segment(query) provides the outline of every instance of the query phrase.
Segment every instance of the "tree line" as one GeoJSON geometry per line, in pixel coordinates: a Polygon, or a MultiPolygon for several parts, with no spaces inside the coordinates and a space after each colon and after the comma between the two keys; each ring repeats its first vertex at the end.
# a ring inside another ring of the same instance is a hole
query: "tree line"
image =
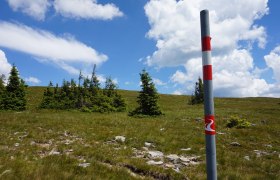
{"type": "Polygon", "coordinates": [[[117,86],[110,77],[106,79],[105,86],[102,90],[101,85],[96,75],[95,71],[93,71],[91,78],[86,77],[84,78],[81,72],[80,72],[78,85],[74,80],[68,81],[64,80],[60,88],[57,83],[54,88],[52,82],[49,83],[49,85],[44,92],[42,101],[39,108],[50,109],[78,109],[82,111],[89,112],[118,112],[126,110],[126,105],[125,101],[121,95],[117,91],[117,86]]]}
{"type": "MultiPolygon", "coordinates": [[[[105,86],[102,89],[94,68],[90,78],[83,76],[81,72],[80,72],[77,84],[73,78],[69,81],[63,80],[62,84],[59,88],[58,83],[54,86],[51,81],[48,86],[44,91],[43,97],[39,106],[42,109],[59,109],[64,110],[77,109],[84,112],[117,112],[126,111],[126,103],[123,97],[117,92],[117,86],[110,77],[106,78],[105,86]]],[[[19,73],[15,65],[13,65],[7,83],[5,83],[5,75],[0,76],[0,110],[15,110],[20,111],[26,109],[26,85],[23,79],[20,78],[19,73]]],[[[140,73],[141,89],[137,98],[138,107],[137,107],[132,111],[128,113],[129,116],[142,115],[154,116],[163,115],[158,104],[159,96],[151,77],[145,69],[140,73]]],[[[189,104],[199,104],[204,102],[203,94],[203,84],[201,78],[199,78],[195,85],[195,90],[190,99],[189,104]]]]}

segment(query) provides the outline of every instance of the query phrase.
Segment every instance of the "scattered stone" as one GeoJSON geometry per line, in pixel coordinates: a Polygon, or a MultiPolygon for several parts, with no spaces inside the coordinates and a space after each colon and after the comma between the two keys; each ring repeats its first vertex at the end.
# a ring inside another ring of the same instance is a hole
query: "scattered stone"
{"type": "Polygon", "coordinates": [[[263,146],[267,147],[272,148],[272,145],[268,144],[263,146]]]}
{"type": "Polygon", "coordinates": [[[150,150],[146,147],[142,147],[143,150],[147,151],[150,150]]]}
{"type": "Polygon", "coordinates": [[[35,141],[31,141],[30,144],[32,146],[36,144],[36,142],[35,141]]]}
{"type": "Polygon", "coordinates": [[[180,159],[181,163],[186,166],[195,165],[199,164],[200,163],[199,160],[200,156],[187,157],[181,156],[180,159]]]}
{"type": "Polygon", "coordinates": [[[64,131],[64,136],[67,137],[69,136],[69,133],[66,131],[64,131]]]}
{"type": "Polygon", "coordinates": [[[164,131],[165,129],[166,128],[161,128],[160,131],[164,131]]]}
{"type": "Polygon", "coordinates": [[[17,147],[21,144],[18,143],[15,143],[14,146],[17,147]]]}
{"type": "Polygon", "coordinates": [[[249,161],[250,159],[250,157],[248,156],[244,156],[244,159],[249,161]]]}
{"type": "Polygon", "coordinates": [[[183,151],[190,151],[192,149],[190,148],[183,148],[179,150],[183,151]]]}
{"type": "Polygon", "coordinates": [[[146,142],[144,143],[145,147],[151,147],[152,145],[152,143],[148,142],[146,142]]]}
{"type": "Polygon", "coordinates": [[[49,155],[60,155],[61,153],[54,148],[49,152],[49,155]]]}
{"type": "Polygon", "coordinates": [[[233,142],[231,143],[230,144],[230,145],[235,146],[240,146],[242,145],[237,142],[233,142]]]}
{"type": "Polygon", "coordinates": [[[10,156],[10,159],[13,160],[16,158],[14,156],[10,156]]]}
{"type": "Polygon", "coordinates": [[[190,161],[191,160],[187,157],[180,156],[182,157],[178,158],[183,162],[185,162],[189,163],[190,161]]]}
{"type": "Polygon", "coordinates": [[[175,165],[171,163],[167,163],[163,165],[165,166],[163,167],[170,168],[175,168],[175,165]]]}
{"type": "Polygon", "coordinates": [[[175,154],[171,154],[165,157],[167,158],[167,159],[172,162],[177,163],[179,159],[179,156],[175,154]]]}
{"type": "Polygon", "coordinates": [[[255,154],[256,152],[256,157],[260,157],[264,155],[269,155],[270,153],[263,151],[258,150],[254,150],[255,154]]]}
{"type": "Polygon", "coordinates": [[[163,161],[157,161],[151,160],[146,163],[149,165],[162,165],[163,163],[163,161]]]}
{"type": "Polygon", "coordinates": [[[89,164],[91,163],[80,163],[78,166],[85,168],[91,165],[89,164]]]}
{"type": "Polygon", "coordinates": [[[148,151],[149,158],[153,159],[158,158],[162,158],[163,157],[163,153],[159,151],[148,151]]]}
{"type": "Polygon", "coordinates": [[[256,126],[256,124],[252,123],[251,122],[251,126],[256,126]]]}
{"type": "Polygon", "coordinates": [[[217,132],[217,134],[222,135],[227,134],[222,132],[217,132]]]}
{"type": "Polygon", "coordinates": [[[125,142],[126,137],[122,136],[117,136],[116,135],[115,140],[121,142],[125,142]]]}

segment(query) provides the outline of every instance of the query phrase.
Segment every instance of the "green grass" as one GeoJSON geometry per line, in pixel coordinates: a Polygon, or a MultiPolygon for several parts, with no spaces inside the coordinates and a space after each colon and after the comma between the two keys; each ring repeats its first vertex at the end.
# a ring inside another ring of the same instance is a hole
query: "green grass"
{"type": "MultiPolygon", "coordinates": [[[[147,179],[182,179],[187,177],[191,179],[206,179],[205,162],[204,121],[196,121],[197,118],[203,118],[203,105],[192,106],[187,104],[189,96],[160,95],[160,105],[165,115],[154,118],[136,118],[127,116],[127,112],[103,114],[97,113],[84,113],[76,111],[41,110],[37,108],[42,96],[44,87],[30,87],[28,91],[28,105],[27,110],[22,112],[4,111],[0,112],[0,179],[138,179],[142,178],[147,179]],[[159,150],[165,154],[194,155],[201,156],[201,164],[182,168],[179,174],[171,169],[147,165],[145,159],[134,158],[132,148],[141,149],[146,141],[152,142],[155,146],[154,150],[159,150]],[[126,136],[126,142],[110,144],[106,142],[118,135],[126,136]],[[83,162],[91,163],[89,167],[84,168],[77,165],[83,162]],[[48,155],[52,150],[58,151],[61,155],[48,155]],[[181,151],[180,149],[190,147],[192,151],[181,151]],[[131,169],[136,173],[141,175],[132,176],[131,169]]],[[[215,103],[216,130],[225,134],[216,134],[217,147],[218,179],[280,179],[280,99],[270,98],[216,98],[215,103]],[[233,116],[239,116],[256,125],[244,129],[226,128],[227,119],[233,116]],[[254,150],[264,151],[269,153],[258,158],[254,150]],[[242,145],[238,147],[231,146],[230,142],[237,142],[242,145]],[[246,160],[243,156],[249,156],[250,160],[246,160]]],[[[136,107],[137,92],[127,91],[120,91],[128,103],[128,111],[136,107]]]]}

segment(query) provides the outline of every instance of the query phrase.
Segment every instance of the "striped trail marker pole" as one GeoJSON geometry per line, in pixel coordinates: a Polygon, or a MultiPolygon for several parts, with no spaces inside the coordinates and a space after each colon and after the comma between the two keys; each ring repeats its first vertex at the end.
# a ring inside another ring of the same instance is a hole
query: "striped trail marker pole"
{"type": "Polygon", "coordinates": [[[212,73],[211,50],[211,42],[209,22],[209,14],[208,10],[202,10],[200,13],[201,33],[202,53],[203,73],[204,95],[204,104],[205,126],[206,149],[207,176],[207,180],[217,180],[216,154],[216,150],[215,133],[216,135],[214,116],[214,107],[213,94],[212,73]]]}

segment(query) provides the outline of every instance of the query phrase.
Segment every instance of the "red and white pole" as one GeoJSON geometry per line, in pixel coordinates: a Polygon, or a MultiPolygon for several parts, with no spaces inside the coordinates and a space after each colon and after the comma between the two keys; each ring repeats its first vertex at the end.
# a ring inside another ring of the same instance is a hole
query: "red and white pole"
{"type": "Polygon", "coordinates": [[[206,149],[207,176],[207,180],[217,180],[216,154],[216,145],[215,136],[216,132],[215,128],[214,107],[213,93],[212,74],[211,48],[211,42],[209,22],[209,14],[208,10],[204,10],[200,12],[201,31],[202,53],[203,72],[204,94],[204,104],[205,126],[206,149]]]}

